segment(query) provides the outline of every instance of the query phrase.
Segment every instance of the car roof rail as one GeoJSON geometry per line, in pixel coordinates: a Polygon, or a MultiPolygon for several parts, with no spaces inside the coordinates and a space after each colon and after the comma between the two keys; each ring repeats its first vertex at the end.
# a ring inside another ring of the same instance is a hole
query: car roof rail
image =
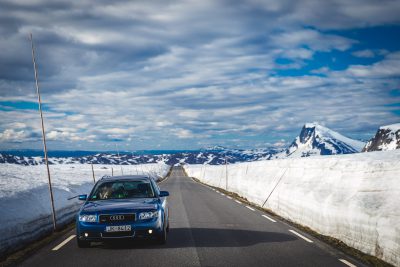
{"type": "Polygon", "coordinates": [[[103,175],[101,179],[105,179],[113,177],[109,175],[104,175],[104,177],[103,175]]]}

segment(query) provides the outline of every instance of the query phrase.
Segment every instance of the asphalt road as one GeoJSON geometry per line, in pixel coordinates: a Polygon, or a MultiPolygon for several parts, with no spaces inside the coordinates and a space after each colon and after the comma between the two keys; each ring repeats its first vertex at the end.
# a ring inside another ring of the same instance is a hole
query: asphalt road
{"type": "Polygon", "coordinates": [[[362,264],[299,230],[273,217],[258,210],[251,210],[246,205],[219,193],[186,177],[181,168],[174,168],[171,176],[160,185],[161,189],[170,191],[170,230],[166,245],[157,245],[153,243],[140,241],[117,244],[108,244],[96,243],[90,248],[78,249],[74,230],[43,248],[20,264],[20,266],[128,266],[291,266],[353,266],[363,266],[362,264]],[[311,243],[296,234],[309,239],[311,243]],[[58,246],[59,250],[52,250],[58,246]],[[345,264],[341,260],[347,261],[345,264]]]}

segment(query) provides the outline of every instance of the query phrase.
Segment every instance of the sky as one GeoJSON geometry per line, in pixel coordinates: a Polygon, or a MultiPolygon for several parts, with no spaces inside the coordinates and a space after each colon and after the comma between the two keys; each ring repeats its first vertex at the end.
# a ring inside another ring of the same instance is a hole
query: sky
{"type": "Polygon", "coordinates": [[[317,122],[351,138],[362,140],[369,140],[380,126],[400,122],[400,0],[330,0],[324,1],[310,0],[292,1],[286,0],[214,1],[170,1],[166,0],[140,1],[0,0],[0,149],[38,149],[42,147],[40,122],[34,78],[29,33],[33,34],[48,145],[49,150],[83,150],[194,149],[217,145],[235,148],[285,147],[297,136],[305,122],[317,122]]]}

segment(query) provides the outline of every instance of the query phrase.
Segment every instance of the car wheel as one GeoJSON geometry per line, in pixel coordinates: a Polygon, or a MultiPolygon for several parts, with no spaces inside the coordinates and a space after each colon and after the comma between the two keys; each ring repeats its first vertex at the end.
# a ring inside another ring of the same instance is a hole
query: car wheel
{"type": "Polygon", "coordinates": [[[90,247],[90,242],[82,240],[81,241],[78,237],[77,240],[77,244],[79,248],[85,248],[90,247]]]}
{"type": "Polygon", "coordinates": [[[162,245],[166,243],[167,237],[167,228],[164,224],[163,230],[159,235],[157,241],[158,244],[162,245]]]}

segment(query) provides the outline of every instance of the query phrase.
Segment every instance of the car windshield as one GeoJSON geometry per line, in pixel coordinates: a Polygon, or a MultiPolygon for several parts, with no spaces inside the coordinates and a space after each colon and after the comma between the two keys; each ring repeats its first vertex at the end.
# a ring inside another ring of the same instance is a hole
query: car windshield
{"type": "Polygon", "coordinates": [[[110,182],[105,182],[98,185],[97,186],[89,198],[89,200],[93,201],[97,200],[114,199],[119,199],[142,198],[151,198],[155,197],[154,191],[152,187],[150,182],[146,181],[112,181],[110,182]]]}

